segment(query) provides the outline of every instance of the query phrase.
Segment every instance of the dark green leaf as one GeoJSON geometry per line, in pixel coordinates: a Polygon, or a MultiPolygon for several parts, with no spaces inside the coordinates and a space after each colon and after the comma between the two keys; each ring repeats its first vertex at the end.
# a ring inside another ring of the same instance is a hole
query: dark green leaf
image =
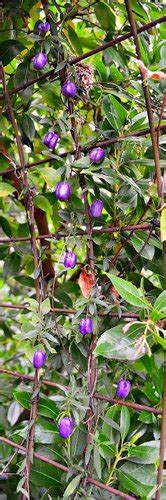
{"type": "Polygon", "coordinates": [[[8,65],[17,55],[25,49],[25,46],[17,40],[6,40],[1,43],[0,44],[0,48],[1,60],[4,66],[8,65]]]}

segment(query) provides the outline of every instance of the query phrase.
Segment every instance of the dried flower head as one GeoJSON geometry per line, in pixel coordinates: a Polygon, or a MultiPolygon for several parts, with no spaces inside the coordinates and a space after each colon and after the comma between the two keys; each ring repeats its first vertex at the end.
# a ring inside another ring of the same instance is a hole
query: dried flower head
{"type": "MultiPolygon", "coordinates": [[[[85,102],[89,99],[89,95],[91,87],[92,87],[94,79],[94,72],[93,67],[88,64],[86,64],[81,62],[76,65],[74,69],[75,75],[75,82],[76,80],[78,90],[85,102]]],[[[69,71],[68,74],[69,79],[73,77],[73,73],[69,71]]]]}

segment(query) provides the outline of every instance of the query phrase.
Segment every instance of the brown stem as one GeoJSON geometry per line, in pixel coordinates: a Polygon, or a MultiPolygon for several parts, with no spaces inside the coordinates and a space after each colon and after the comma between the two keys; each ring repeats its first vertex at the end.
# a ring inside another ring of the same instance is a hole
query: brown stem
{"type": "MultiPolygon", "coordinates": [[[[29,187],[28,179],[25,165],[24,154],[21,140],[17,123],[15,118],[14,113],[11,102],[10,97],[6,84],[5,79],[5,75],[4,70],[2,65],[1,67],[1,74],[5,99],[14,133],[17,145],[21,168],[22,183],[25,191],[25,204],[27,220],[31,237],[31,245],[34,261],[35,272],[38,272],[39,263],[38,254],[36,243],[35,231],[34,222],[34,213],[33,196],[32,192],[29,187]]],[[[33,400],[31,408],[30,421],[27,440],[26,453],[25,478],[24,486],[29,498],[30,498],[30,473],[32,457],[34,445],[35,421],[37,416],[38,396],[37,393],[33,400]]],[[[38,277],[35,278],[36,297],[40,308],[41,298],[40,281],[38,277]]],[[[33,385],[33,392],[36,394],[39,387],[38,380],[38,373],[35,369],[35,373],[33,385]]],[[[26,500],[27,496],[23,494],[22,499],[26,500]]]]}
{"type": "MultiPolygon", "coordinates": [[[[154,414],[161,415],[162,411],[156,408],[150,407],[146,405],[141,405],[133,402],[129,402],[108,397],[99,393],[94,393],[94,397],[99,400],[107,402],[114,404],[118,404],[121,406],[127,406],[127,407],[135,409],[137,411],[147,411],[154,414]]],[[[0,368],[0,373],[8,375],[23,380],[33,380],[33,377],[30,375],[25,375],[21,373],[15,371],[3,369],[4,368],[0,368]]],[[[53,382],[46,379],[42,379],[42,384],[48,386],[62,390],[69,390],[69,387],[64,385],[53,382]]]]}
{"type": "MultiPolygon", "coordinates": [[[[160,160],[159,153],[155,131],[153,115],[151,103],[151,99],[149,89],[141,73],[142,83],[143,90],[145,99],[149,123],[151,137],[153,150],[155,165],[157,185],[158,194],[159,198],[161,194],[162,182],[161,177],[160,160]]],[[[131,5],[130,0],[125,0],[126,9],[127,11],[131,29],[132,36],[134,41],[136,53],[139,60],[142,60],[141,54],[141,50],[140,48],[138,35],[133,14],[131,5]]]]}
{"type": "MultiPolygon", "coordinates": [[[[165,455],[166,445],[166,352],[164,352],[163,373],[163,405],[162,418],[162,422],[160,440],[160,462],[157,475],[157,489],[156,493],[155,500],[161,500],[161,491],[163,480],[164,459],[165,455]]],[[[166,289],[166,240],[163,244],[163,251],[164,271],[164,289],[166,289]]],[[[166,331],[166,319],[164,322],[164,328],[166,331]]]]}
{"type": "MultiPolygon", "coordinates": [[[[94,141],[91,145],[87,146],[80,147],[81,152],[85,152],[85,153],[92,149],[92,147],[96,146],[96,147],[100,146],[101,147],[106,147],[117,142],[125,140],[127,138],[131,138],[144,136],[150,133],[150,128],[146,128],[146,129],[128,134],[110,138],[110,139],[103,140],[95,142],[94,141]]],[[[39,160],[36,161],[29,164],[26,164],[26,169],[33,168],[33,167],[54,161],[54,158],[50,157],[46,157],[46,158],[39,160]]],[[[0,172],[1,177],[2,176],[13,172],[14,165],[13,168],[8,169],[0,172]]],[[[160,125],[160,131],[166,132],[166,125],[162,124],[164,125],[160,125]]],[[[68,152],[64,152],[64,153],[59,154],[59,157],[63,158],[67,156],[68,152]]],[[[18,172],[21,168],[18,164],[16,167],[18,172]]],[[[77,152],[74,150],[69,152],[71,153],[69,154],[74,154],[77,152]]],[[[156,125],[155,130],[159,129],[156,125]]],[[[0,151],[3,155],[3,149],[2,151],[0,149],[0,151]]],[[[10,159],[12,163],[12,161],[14,160],[10,159]]]]}
{"type": "Polygon", "coordinates": [[[166,91],[164,91],[163,98],[163,99],[160,112],[159,121],[157,128],[157,141],[158,147],[159,149],[160,133],[162,127],[161,126],[162,117],[163,119],[164,110],[166,107],[166,91]]]}
{"type": "Polygon", "coordinates": [[[146,405],[141,405],[136,403],[120,400],[103,395],[99,393],[95,393],[94,396],[97,399],[103,401],[108,402],[122,406],[124,406],[135,409],[137,411],[147,411],[155,414],[160,415],[162,414],[161,410],[158,409],[153,407],[150,407],[146,405]]]}
{"type": "MultiPolygon", "coordinates": [[[[120,43],[125,40],[130,38],[132,36],[132,32],[131,31],[114,39],[91,50],[77,57],[72,58],[68,63],[71,65],[74,65],[79,62],[88,58],[97,53],[105,50],[110,47],[120,43]]],[[[46,72],[30,81],[16,87],[11,90],[10,91],[10,95],[14,94],[22,90],[23,90],[39,81],[43,80],[47,77],[54,75],[56,69],[52,69],[47,72],[46,72]]],[[[166,16],[163,16],[142,26],[136,30],[138,34],[143,32],[146,31],[152,27],[153,27],[166,21],[166,16]]],[[[1,98],[3,96],[1,95],[0,95],[1,98]]]]}
{"type": "Polygon", "coordinates": [[[161,500],[161,491],[163,480],[164,459],[165,455],[166,445],[166,352],[164,352],[164,371],[163,390],[164,390],[163,397],[163,404],[162,419],[162,423],[160,439],[160,462],[157,475],[157,489],[156,493],[155,500],[161,500]]]}
{"type": "MultiPolygon", "coordinates": [[[[120,231],[134,231],[141,230],[145,231],[151,228],[151,223],[146,223],[144,224],[140,224],[130,225],[122,227],[115,226],[109,227],[103,227],[102,229],[92,228],[91,230],[92,234],[109,234],[120,231]]],[[[36,236],[36,240],[38,239],[40,240],[48,238],[51,238],[57,240],[61,238],[68,238],[68,233],[59,231],[58,233],[52,234],[50,233],[36,236]]],[[[10,244],[20,242],[30,241],[31,238],[27,236],[28,237],[22,237],[0,238],[0,243],[10,244]]],[[[83,236],[89,234],[87,229],[85,230],[80,230],[76,231],[75,235],[81,235],[83,236]]]]}
{"type": "MultiPolygon", "coordinates": [[[[17,305],[6,303],[0,303],[0,308],[5,308],[17,310],[29,310],[28,306],[24,305],[17,305]]],[[[51,309],[51,312],[62,314],[77,314],[78,311],[75,309],[55,308],[53,306],[51,309]]],[[[98,315],[102,317],[106,316],[115,317],[119,318],[119,314],[116,312],[108,311],[110,312],[104,311],[100,311],[99,309],[98,315]]],[[[125,318],[129,318],[134,319],[140,318],[140,315],[136,313],[129,313],[131,312],[123,313],[122,311],[121,316],[121,317],[125,318]]]]}
{"type": "MultiPolygon", "coordinates": [[[[106,485],[94,479],[90,476],[87,477],[87,482],[94,485],[99,488],[103,489],[117,496],[127,500],[132,500],[137,497],[135,497],[128,495],[112,487],[106,485]]],[[[37,452],[34,452],[34,457],[46,463],[55,467],[64,472],[68,472],[70,470],[65,465],[61,464],[42,455],[37,452]]],[[[0,436],[0,442],[4,443],[18,450],[22,453],[26,453],[26,449],[23,446],[16,443],[2,436],[0,436]]]]}
{"type": "MultiPolygon", "coordinates": [[[[89,404],[90,409],[88,410],[86,418],[87,424],[88,433],[87,440],[87,444],[92,442],[92,435],[94,431],[96,418],[96,413],[94,409],[95,406],[94,403],[93,395],[96,387],[97,375],[96,359],[93,354],[93,351],[95,348],[97,340],[96,334],[93,333],[91,342],[89,347],[88,356],[88,365],[87,376],[89,395],[90,395],[89,404]]],[[[80,184],[82,191],[83,198],[85,210],[86,226],[87,233],[89,237],[88,244],[87,261],[88,259],[90,269],[94,275],[94,252],[92,234],[92,230],[91,221],[89,213],[89,209],[85,176],[81,174],[79,178],[80,178],[80,184]]],[[[74,115],[74,109],[73,102],[69,100],[68,105],[69,112],[71,116],[71,131],[75,145],[75,159],[79,159],[81,155],[79,144],[76,121],[74,115]]]]}

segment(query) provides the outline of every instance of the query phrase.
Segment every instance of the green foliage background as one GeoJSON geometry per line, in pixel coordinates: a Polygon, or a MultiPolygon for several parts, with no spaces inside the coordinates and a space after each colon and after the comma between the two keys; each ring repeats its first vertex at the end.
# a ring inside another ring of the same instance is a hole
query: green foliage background
{"type": "MultiPolygon", "coordinates": [[[[53,78],[41,80],[19,92],[11,94],[12,104],[20,131],[27,163],[33,163],[49,156],[50,160],[27,170],[30,185],[34,192],[35,207],[44,211],[50,233],[66,232],[67,238],[47,239],[44,246],[38,246],[42,262],[47,259],[46,242],[50,241],[50,256],[58,281],[58,287],[53,289],[53,278],[49,279],[47,290],[48,298],[42,303],[41,314],[37,313],[34,283],[34,264],[30,241],[1,243],[1,302],[17,305],[29,304],[29,311],[2,308],[0,317],[1,337],[0,357],[3,368],[33,375],[32,359],[37,337],[47,351],[47,361],[42,373],[44,378],[70,387],[63,391],[43,385],[40,389],[39,407],[35,438],[35,451],[69,466],[67,477],[52,466],[35,459],[31,470],[31,494],[34,499],[81,498],[110,498],[110,494],[90,485],[84,486],[80,481],[84,473],[84,455],[86,444],[86,430],[85,417],[89,402],[86,377],[89,336],[83,340],[79,332],[80,316],[89,312],[93,317],[93,327],[99,338],[96,350],[98,369],[97,392],[114,398],[118,379],[128,377],[133,385],[128,400],[161,409],[163,382],[163,351],[166,347],[162,323],[166,308],[166,293],[164,291],[162,247],[159,234],[158,196],[154,180],[154,162],[150,136],[122,138],[105,148],[106,156],[102,165],[92,165],[85,151],[80,160],[75,161],[72,152],[74,147],[71,131],[71,121],[65,100],[62,96],[59,71],[63,71],[66,61],[116,37],[129,32],[130,28],[123,0],[89,2],[81,0],[68,3],[50,0],[47,5],[52,31],[43,38],[36,33],[38,20],[46,20],[42,2],[33,0],[6,1],[1,7],[0,40],[0,51],[9,91],[40,75],[33,69],[32,58],[41,49],[47,53],[49,62],[40,74],[55,68],[53,78]],[[101,219],[93,221],[93,228],[118,226],[112,234],[96,232],[93,236],[97,284],[89,300],[82,296],[74,270],[65,270],[62,262],[66,246],[78,255],[78,269],[86,263],[88,236],[77,236],[77,231],[86,227],[85,212],[79,180],[80,173],[85,175],[89,204],[96,198],[103,199],[104,209],[101,219]],[[75,420],[75,429],[68,448],[57,433],[58,417],[69,409],[75,420]],[[55,186],[60,179],[70,179],[73,194],[66,204],[57,202],[54,194],[55,186]],[[54,153],[50,153],[43,144],[43,137],[51,127],[60,134],[60,141],[54,153]],[[151,232],[139,230],[131,234],[120,227],[137,224],[141,217],[141,223],[154,222],[151,232]],[[51,313],[50,307],[77,309],[77,314],[51,313]],[[121,313],[137,314],[138,318],[130,326],[129,318],[125,319],[121,313]],[[124,245],[117,260],[113,260],[121,245],[124,245]],[[116,298],[112,284],[120,294],[116,298]],[[117,313],[117,317],[111,317],[111,312],[117,313]],[[151,204],[145,209],[151,196],[151,204]]],[[[94,55],[83,62],[93,71],[93,81],[88,95],[87,72],[86,67],[67,64],[69,75],[77,83],[78,95],[74,102],[74,112],[81,147],[86,149],[98,141],[134,134],[149,127],[139,70],[137,66],[133,40],[129,39],[94,55]]],[[[154,498],[159,449],[161,416],[98,401],[98,421],[93,442],[85,451],[91,455],[90,474],[105,483],[112,469],[111,485],[139,498],[154,498]]],[[[31,383],[1,374],[0,381],[0,422],[1,434],[18,443],[26,439],[32,390],[31,383]]],[[[9,174],[0,178],[0,214],[1,238],[29,237],[29,231],[22,199],[25,193],[17,191],[9,174]]],[[[14,450],[0,442],[0,456],[1,468],[0,499],[19,498],[18,485],[22,475],[22,456],[15,454],[10,462],[14,450]]],[[[164,23],[140,34],[139,39],[143,63],[151,70],[164,69],[164,23]]],[[[8,111],[1,94],[1,110],[0,131],[1,135],[0,174],[11,167],[2,147],[15,162],[19,164],[18,152],[8,111]]],[[[130,0],[138,27],[164,15],[164,6],[159,2],[130,0]]],[[[155,126],[157,127],[165,82],[149,81],[153,106],[155,126]]],[[[163,132],[160,141],[161,168],[164,166],[166,140],[163,132]]],[[[163,499],[166,494],[163,486],[163,499]]]]}

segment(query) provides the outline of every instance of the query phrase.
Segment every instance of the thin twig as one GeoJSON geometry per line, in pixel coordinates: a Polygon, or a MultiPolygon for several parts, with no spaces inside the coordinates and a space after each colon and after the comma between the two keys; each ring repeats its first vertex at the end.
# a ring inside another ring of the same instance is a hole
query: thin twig
{"type": "MultiPolygon", "coordinates": [[[[149,229],[150,229],[151,225],[150,221],[149,223],[130,225],[122,227],[115,226],[98,228],[92,228],[91,230],[92,234],[111,234],[115,232],[122,231],[135,231],[140,230],[145,231],[149,229]]],[[[36,235],[36,240],[40,240],[48,238],[52,238],[53,240],[57,240],[63,238],[68,238],[69,234],[68,232],[64,232],[60,231],[56,233],[50,233],[42,235],[36,235]]],[[[9,244],[20,242],[24,242],[32,240],[30,239],[32,238],[28,236],[26,237],[20,237],[0,238],[0,243],[9,244]]],[[[85,236],[89,234],[87,229],[83,230],[79,230],[75,232],[75,235],[80,236],[85,236]]]]}
{"type": "MultiPolygon", "coordinates": [[[[128,39],[132,36],[132,32],[131,31],[114,39],[91,50],[77,57],[75,57],[68,61],[69,65],[74,65],[79,62],[88,58],[95,54],[103,51],[107,49],[112,46],[114,46],[128,39]]],[[[10,91],[10,95],[14,94],[20,91],[25,89],[30,86],[55,74],[55,69],[52,69],[47,72],[46,72],[30,81],[16,87],[11,90],[10,91]]],[[[142,26],[136,30],[138,34],[143,32],[146,31],[152,27],[153,27],[166,21],[166,16],[163,16],[142,26]]],[[[0,97],[2,97],[1,94],[0,97]]]]}
{"type": "MultiPolygon", "coordinates": [[[[94,479],[90,476],[87,477],[87,482],[94,485],[99,488],[100,488],[126,500],[132,500],[137,497],[135,497],[128,495],[112,487],[106,485],[94,479]]],[[[66,466],[60,463],[50,459],[42,455],[37,452],[34,452],[34,457],[54,467],[63,471],[63,472],[67,472],[70,470],[66,466]]],[[[2,436],[0,436],[0,442],[2,442],[14,448],[15,448],[22,453],[26,453],[26,449],[22,446],[2,436]]]]}
{"type": "MultiPolygon", "coordinates": [[[[161,415],[162,411],[156,408],[145,405],[141,405],[133,402],[129,402],[108,397],[99,393],[94,393],[94,397],[99,400],[122,406],[126,406],[130,408],[132,408],[138,411],[147,411],[154,414],[161,415]]],[[[29,375],[26,375],[15,371],[3,369],[4,368],[0,368],[0,373],[4,374],[23,380],[33,380],[33,376],[29,375]]],[[[42,379],[41,382],[44,385],[58,389],[64,391],[69,390],[69,387],[55,382],[50,381],[46,379],[42,379]]]]}
{"type": "MultiPolygon", "coordinates": [[[[134,137],[140,137],[145,136],[150,133],[150,128],[146,128],[146,129],[128,134],[123,135],[110,138],[111,139],[100,140],[102,141],[92,142],[90,145],[86,146],[80,147],[81,152],[85,152],[85,153],[92,149],[94,146],[98,147],[106,147],[117,142],[123,141],[124,140],[130,138],[134,140],[134,137]]],[[[26,169],[29,169],[42,164],[49,163],[56,160],[52,157],[46,157],[46,158],[39,160],[36,161],[29,164],[26,164],[26,169]]],[[[60,158],[65,158],[68,154],[73,155],[77,152],[74,150],[71,151],[58,154],[60,158]]],[[[13,168],[11,168],[0,172],[1,176],[12,173],[13,172],[13,168]]],[[[166,132],[166,125],[162,124],[164,125],[160,125],[160,131],[166,132]]],[[[22,169],[21,168],[18,164],[15,168],[13,165],[14,169],[18,171],[22,169]]],[[[157,130],[158,126],[157,127],[156,125],[155,130],[157,130]]],[[[3,151],[1,151],[2,153],[3,155],[3,151]]]]}
{"type": "Polygon", "coordinates": [[[159,120],[157,128],[157,141],[158,147],[159,149],[160,133],[162,128],[161,123],[163,117],[164,111],[166,107],[166,91],[164,91],[162,104],[161,107],[160,113],[159,120]]]}
{"type": "MultiPolygon", "coordinates": [[[[22,144],[17,123],[15,118],[14,113],[11,102],[9,92],[6,85],[5,78],[5,74],[2,65],[1,68],[1,75],[6,103],[8,110],[14,133],[17,145],[21,168],[22,181],[23,187],[25,191],[25,206],[26,210],[27,220],[29,226],[31,245],[34,261],[35,272],[37,272],[39,267],[38,254],[36,243],[34,221],[34,214],[33,195],[29,187],[28,179],[26,169],[22,144]]],[[[30,419],[30,423],[28,431],[26,454],[25,477],[25,482],[24,486],[29,499],[30,497],[30,475],[31,463],[34,445],[35,427],[35,422],[37,415],[37,411],[38,395],[36,394],[36,396],[33,400],[31,408],[30,419]]],[[[36,297],[40,308],[41,297],[40,282],[39,278],[35,278],[36,297]]],[[[35,373],[33,385],[33,392],[37,393],[39,387],[38,378],[38,373],[35,369],[35,373]]],[[[27,496],[23,494],[22,499],[26,500],[27,496]]]]}
{"type": "MultiPolygon", "coordinates": [[[[149,89],[141,73],[142,82],[142,86],[144,94],[146,105],[148,117],[151,136],[153,150],[155,165],[157,185],[158,195],[160,198],[162,185],[161,174],[160,163],[159,152],[156,137],[154,124],[153,113],[151,103],[151,99],[149,89]]],[[[134,40],[135,48],[137,56],[139,60],[142,60],[141,52],[140,48],[138,35],[133,14],[131,5],[130,0],[125,0],[126,9],[127,11],[131,29],[132,36],[134,40]]]]}

